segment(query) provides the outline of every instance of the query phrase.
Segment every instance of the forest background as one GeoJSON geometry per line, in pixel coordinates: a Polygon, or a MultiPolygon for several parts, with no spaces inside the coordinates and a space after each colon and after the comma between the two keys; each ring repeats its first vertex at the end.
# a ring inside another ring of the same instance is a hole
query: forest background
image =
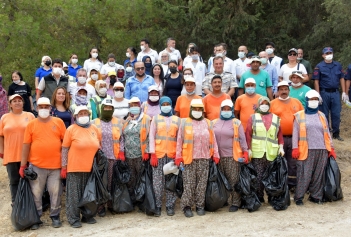
{"type": "Polygon", "coordinates": [[[176,48],[180,50],[183,58],[188,43],[193,42],[199,46],[201,55],[207,61],[213,50],[214,45],[221,42],[227,43],[228,47],[227,56],[233,59],[237,59],[237,48],[241,45],[246,45],[250,51],[257,53],[263,50],[266,42],[271,41],[276,44],[276,54],[286,59],[288,50],[293,47],[304,49],[305,58],[311,62],[313,67],[322,60],[321,54],[324,47],[329,46],[334,48],[334,59],[341,62],[345,69],[351,61],[351,0],[345,0],[166,0],[48,0],[44,1],[36,0],[2,0],[0,4],[0,72],[3,76],[3,85],[7,88],[11,81],[11,72],[18,69],[30,85],[34,86],[34,73],[39,66],[43,55],[49,55],[52,59],[60,58],[68,63],[69,58],[72,53],[78,54],[80,66],[88,58],[90,47],[97,46],[100,51],[99,55],[106,61],[108,53],[115,53],[117,63],[123,64],[127,47],[133,46],[140,52],[139,42],[143,38],[148,38],[150,42],[150,47],[158,51],[163,50],[166,46],[166,38],[171,37],[176,38],[176,48]]]}

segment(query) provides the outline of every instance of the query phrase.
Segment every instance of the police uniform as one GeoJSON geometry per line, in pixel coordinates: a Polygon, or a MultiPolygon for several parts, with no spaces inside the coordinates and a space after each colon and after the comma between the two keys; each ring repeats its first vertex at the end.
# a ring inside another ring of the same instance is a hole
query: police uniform
{"type": "MultiPolygon", "coordinates": [[[[351,80],[351,64],[349,64],[347,70],[345,74],[345,80],[351,80]]],[[[348,89],[350,90],[345,92],[348,93],[350,99],[351,97],[351,89],[348,89]]],[[[345,90],[347,89],[346,87],[345,90]]]]}

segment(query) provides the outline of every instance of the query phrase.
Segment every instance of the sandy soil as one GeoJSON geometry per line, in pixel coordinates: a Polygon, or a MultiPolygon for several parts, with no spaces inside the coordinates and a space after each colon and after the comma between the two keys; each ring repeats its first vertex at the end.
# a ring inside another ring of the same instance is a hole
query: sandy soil
{"type": "Polygon", "coordinates": [[[10,216],[11,212],[7,173],[4,167],[0,168],[0,236],[7,236],[122,236],[235,236],[347,236],[351,236],[351,160],[350,156],[351,148],[351,110],[344,107],[342,114],[341,136],[345,138],[344,142],[334,141],[338,157],[337,161],[342,173],[342,186],[345,200],[320,205],[307,202],[307,194],[304,201],[305,205],[300,208],[293,203],[287,210],[277,212],[267,203],[263,204],[257,212],[250,213],[245,210],[240,210],[235,213],[229,213],[227,207],[201,217],[196,215],[192,218],[186,218],[180,210],[178,200],[176,208],[176,215],[172,217],[167,217],[164,207],[161,217],[149,217],[136,211],[131,213],[112,216],[109,212],[105,218],[96,217],[97,223],[93,225],[84,224],[81,229],[74,229],[69,226],[63,210],[62,212],[63,227],[58,229],[53,228],[47,211],[41,219],[44,223],[42,227],[35,231],[28,230],[23,232],[15,232],[11,224],[10,216]]]}

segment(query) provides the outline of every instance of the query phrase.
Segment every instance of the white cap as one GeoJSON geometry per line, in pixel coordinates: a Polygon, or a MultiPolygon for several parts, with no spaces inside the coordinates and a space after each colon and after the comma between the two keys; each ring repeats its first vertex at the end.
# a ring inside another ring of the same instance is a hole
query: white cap
{"type": "Polygon", "coordinates": [[[51,105],[49,98],[45,97],[42,97],[38,99],[37,104],[38,105],[51,105]]]}
{"type": "Polygon", "coordinates": [[[63,68],[68,67],[67,63],[65,62],[63,62],[63,68]]]}
{"type": "Polygon", "coordinates": [[[172,174],[172,173],[176,175],[178,175],[179,171],[179,169],[174,163],[174,161],[172,161],[163,166],[163,171],[164,175],[172,174]]]}
{"type": "Polygon", "coordinates": [[[184,78],[185,82],[194,82],[195,84],[195,80],[194,77],[190,76],[184,78]]]}
{"type": "Polygon", "coordinates": [[[288,86],[289,88],[289,85],[287,81],[282,81],[280,82],[279,82],[277,87],[279,88],[281,86],[288,86]]]}
{"type": "Polygon", "coordinates": [[[254,78],[248,78],[245,80],[245,84],[249,83],[253,83],[256,84],[256,82],[254,78]]]}
{"type": "Polygon", "coordinates": [[[140,99],[137,97],[132,97],[129,101],[129,103],[137,102],[140,103],[140,99]]]}
{"type": "Polygon", "coordinates": [[[19,98],[23,100],[21,101],[24,101],[21,95],[17,94],[12,94],[14,95],[9,96],[9,102],[11,102],[14,98],[18,97],[19,98]]]}
{"type": "Polygon", "coordinates": [[[190,106],[195,107],[204,107],[202,100],[203,99],[192,99],[190,106]]]}
{"type": "Polygon", "coordinates": [[[305,95],[307,98],[311,98],[316,97],[320,98],[320,94],[315,90],[312,89],[308,91],[305,95]]]}
{"type": "Polygon", "coordinates": [[[87,106],[84,106],[80,105],[82,106],[77,106],[74,112],[74,115],[77,115],[80,111],[87,110],[89,113],[90,115],[90,112],[87,106]]]}
{"type": "Polygon", "coordinates": [[[154,85],[152,85],[148,87],[148,92],[155,91],[159,91],[158,86],[154,85]]]}
{"type": "Polygon", "coordinates": [[[261,60],[258,58],[257,57],[253,57],[252,59],[251,57],[251,60],[249,64],[250,64],[255,61],[260,62],[261,64],[261,60]]]}
{"type": "Polygon", "coordinates": [[[228,106],[232,108],[233,106],[233,102],[229,99],[225,99],[223,102],[222,100],[221,107],[228,106]]]}
{"type": "Polygon", "coordinates": [[[124,87],[123,83],[122,83],[118,81],[119,82],[115,82],[113,86],[113,88],[124,88],[124,87]]]}
{"type": "Polygon", "coordinates": [[[105,98],[102,102],[101,104],[104,105],[112,106],[113,108],[113,103],[111,98],[105,98]]]}
{"type": "Polygon", "coordinates": [[[292,75],[296,75],[300,77],[301,79],[305,79],[304,78],[301,71],[293,71],[293,72],[289,77],[290,81],[292,76],[292,75]]]}

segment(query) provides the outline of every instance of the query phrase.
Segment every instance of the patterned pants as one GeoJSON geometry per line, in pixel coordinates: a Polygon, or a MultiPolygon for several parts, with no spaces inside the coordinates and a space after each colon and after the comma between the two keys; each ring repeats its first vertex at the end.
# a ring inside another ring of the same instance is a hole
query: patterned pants
{"type": "Polygon", "coordinates": [[[78,204],[80,200],[83,195],[86,184],[91,173],[89,172],[69,172],[68,174],[67,172],[66,191],[66,213],[68,222],[72,225],[75,221],[80,221],[80,209],[78,208],[78,204]]]}
{"type": "Polygon", "coordinates": [[[137,179],[140,175],[141,168],[142,162],[142,158],[137,158],[129,159],[131,158],[126,158],[126,161],[130,169],[131,173],[129,183],[128,181],[127,186],[132,202],[135,203],[135,195],[134,190],[136,185],[137,179]]]}
{"type": "Polygon", "coordinates": [[[294,200],[302,200],[307,190],[309,190],[311,197],[321,200],[323,197],[324,175],[325,168],[327,164],[328,154],[328,150],[316,149],[308,150],[308,155],[307,159],[303,160],[297,160],[297,183],[294,200]]]}
{"type": "Polygon", "coordinates": [[[257,191],[257,195],[259,198],[263,198],[264,196],[264,186],[262,182],[263,178],[263,176],[270,163],[271,162],[267,160],[265,155],[261,158],[252,158],[252,163],[257,173],[257,188],[256,186],[257,191]]]}
{"type": "Polygon", "coordinates": [[[165,176],[163,173],[163,166],[170,162],[171,161],[173,161],[173,159],[169,158],[166,156],[165,157],[158,159],[158,164],[157,168],[153,167],[153,187],[155,194],[156,202],[156,206],[159,208],[163,207],[162,206],[162,198],[164,191],[166,192],[166,207],[169,208],[174,208],[176,199],[176,194],[165,189],[165,176]]]}
{"type": "MultiPolygon", "coordinates": [[[[228,180],[230,184],[233,188],[234,189],[235,184],[238,183],[239,179],[240,169],[240,163],[236,161],[235,161],[233,157],[221,157],[219,164],[219,168],[220,170],[225,176],[228,180]]],[[[228,200],[228,204],[240,207],[241,203],[241,198],[239,193],[234,190],[228,200]]]]}
{"type": "Polygon", "coordinates": [[[182,174],[183,176],[183,183],[184,191],[181,198],[181,208],[182,210],[187,206],[191,207],[195,204],[197,208],[204,208],[205,204],[205,196],[208,178],[209,168],[209,159],[193,159],[192,163],[188,165],[184,165],[184,170],[182,174]]]}

